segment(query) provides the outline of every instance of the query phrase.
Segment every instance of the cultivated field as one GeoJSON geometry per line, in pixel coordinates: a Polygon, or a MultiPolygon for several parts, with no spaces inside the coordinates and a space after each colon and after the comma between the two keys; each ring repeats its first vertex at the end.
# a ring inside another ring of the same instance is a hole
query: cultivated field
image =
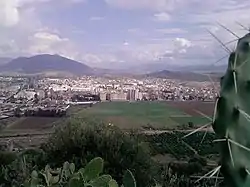
{"type": "Polygon", "coordinates": [[[75,106],[71,108],[70,108],[66,117],[59,118],[53,117],[19,117],[21,118],[12,117],[4,120],[0,120],[0,127],[2,127],[0,130],[0,145],[6,145],[6,141],[7,142],[11,141],[17,147],[34,147],[45,141],[54,131],[54,127],[59,126],[63,124],[67,118],[83,109],[84,108],[83,106],[77,107],[79,106],[75,106]]]}
{"type": "Polygon", "coordinates": [[[97,104],[90,108],[85,109],[79,112],[76,116],[91,116],[100,119],[106,123],[110,123],[118,126],[123,129],[129,129],[145,127],[151,127],[155,129],[171,129],[186,125],[191,122],[196,126],[203,125],[209,122],[209,119],[212,115],[213,107],[212,103],[208,104],[203,102],[189,102],[185,104],[184,102],[170,102],[160,101],[158,102],[106,102],[97,104]],[[202,114],[205,112],[206,117],[202,114]]]}
{"type": "Polygon", "coordinates": [[[211,117],[213,114],[215,103],[216,102],[209,102],[191,101],[187,101],[183,102],[179,101],[168,101],[167,104],[172,107],[183,111],[184,112],[192,116],[202,116],[206,115],[211,117]]]}
{"type": "Polygon", "coordinates": [[[4,121],[0,121],[0,125],[5,127],[0,132],[0,144],[9,140],[13,140],[14,143],[25,147],[25,145],[30,146],[36,146],[49,137],[50,134],[54,132],[54,127],[63,124],[65,120],[69,117],[83,118],[87,117],[93,119],[99,120],[105,123],[110,123],[116,125],[122,129],[126,130],[130,129],[159,130],[170,130],[183,128],[183,124],[187,126],[190,121],[196,126],[207,124],[210,120],[203,115],[212,116],[214,104],[213,103],[197,102],[167,102],[163,101],[161,102],[105,102],[96,104],[91,107],[77,106],[73,106],[69,109],[67,117],[60,118],[40,117],[32,117],[10,118],[4,121]]]}

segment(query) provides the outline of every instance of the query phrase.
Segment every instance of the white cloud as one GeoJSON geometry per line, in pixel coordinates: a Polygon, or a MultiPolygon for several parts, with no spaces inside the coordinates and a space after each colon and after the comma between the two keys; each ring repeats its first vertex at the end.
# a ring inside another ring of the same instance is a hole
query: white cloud
{"type": "Polygon", "coordinates": [[[165,28],[163,29],[155,29],[156,32],[164,34],[182,34],[187,33],[187,31],[183,29],[179,28],[165,28]]]}
{"type": "Polygon", "coordinates": [[[65,38],[61,38],[61,37],[55,34],[46,32],[37,32],[39,33],[35,33],[32,37],[29,38],[29,46],[26,52],[30,54],[43,54],[41,53],[55,54],[55,53],[66,56],[69,55],[72,51],[71,47],[72,47],[70,42],[69,39],[65,38]]]}
{"type": "Polygon", "coordinates": [[[105,0],[105,2],[111,6],[119,8],[128,9],[141,9],[158,10],[164,10],[168,8],[169,4],[169,2],[165,0],[153,0],[155,1],[149,0],[105,0]]]}
{"type": "MultiPolygon", "coordinates": [[[[0,26],[7,27],[11,27],[19,23],[20,19],[20,10],[27,5],[41,3],[52,1],[53,0],[0,0],[0,26]]],[[[86,0],[64,0],[65,2],[72,3],[86,2],[86,0]]],[[[60,0],[56,0],[58,1],[60,0]]]]}
{"type": "Polygon", "coordinates": [[[179,47],[191,47],[191,45],[192,45],[190,41],[184,38],[176,38],[175,41],[176,41],[176,45],[179,47]]]}
{"type": "Polygon", "coordinates": [[[160,13],[154,14],[154,20],[157,21],[165,22],[170,21],[171,17],[168,13],[164,12],[162,12],[160,13]]]}
{"type": "Polygon", "coordinates": [[[18,4],[17,0],[0,0],[0,26],[9,27],[10,27],[18,23],[19,21],[19,17],[18,4]]]}
{"type": "Polygon", "coordinates": [[[91,17],[90,20],[91,21],[100,21],[106,19],[104,17],[94,16],[95,17],[91,17]]]}

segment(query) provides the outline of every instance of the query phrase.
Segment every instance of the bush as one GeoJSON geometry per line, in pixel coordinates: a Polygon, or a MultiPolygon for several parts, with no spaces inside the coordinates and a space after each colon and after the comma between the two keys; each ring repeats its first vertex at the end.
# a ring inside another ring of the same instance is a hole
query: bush
{"type": "Polygon", "coordinates": [[[17,157],[16,153],[7,151],[0,151],[0,166],[5,166],[11,164],[17,157]]]}
{"type": "Polygon", "coordinates": [[[75,163],[77,168],[84,166],[87,162],[96,157],[102,157],[105,161],[104,173],[108,173],[121,184],[124,172],[128,169],[134,174],[139,187],[145,187],[153,185],[154,168],[154,164],[148,153],[144,149],[140,142],[134,141],[133,138],[125,134],[118,128],[94,122],[82,124],[80,121],[72,121],[67,123],[63,128],[58,129],[54,136],[45,144],[42,147],[47,156],[47,163],[53,167],[58,167],[66,161],[75,163]]]}

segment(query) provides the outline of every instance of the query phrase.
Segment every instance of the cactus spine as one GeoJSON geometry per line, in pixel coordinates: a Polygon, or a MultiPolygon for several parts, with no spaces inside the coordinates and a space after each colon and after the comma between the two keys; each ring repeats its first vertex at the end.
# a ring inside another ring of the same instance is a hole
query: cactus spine
{"type": "Polygon", "coordinates": [[[225,74],[221,80],[220,84],[221,88],[220,93],[215,109],[215,114],[213,124],[213,128],[219,139],[221,162],[221,170],[224,176],[227,186],[236,187],[250,187],[250,49],[249,45],[250,39],[250,33],[238,40],[236,51],[231,53],[228,62],[228,67],[225,74]]]}

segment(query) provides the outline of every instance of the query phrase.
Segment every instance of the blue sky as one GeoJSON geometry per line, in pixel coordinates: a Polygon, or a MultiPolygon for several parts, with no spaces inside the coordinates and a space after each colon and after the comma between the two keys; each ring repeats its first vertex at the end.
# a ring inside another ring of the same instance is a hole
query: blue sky
{"type": "MultiPolygon", "coordinates": [[[[185,0],[75,0],[0,0],[0,23],[0,57],[6,57],[29,56],[42,53],[59,54],[66,57],[71,58],[95,67],[118,68],[123,68],[140,65],[152,64],[162,62],[169,64],[187,65],[192,64],[205,64],[212,63],[226,54],[215,39],[205,30],[208,29],[224,42],[235,39],[235,37],[217,24],[219,22],[229,28],[240,36],[246,33],[236,22],[237,21],[248,27],[250,18],[250,2],[246,0],[208,0],[210,1],[185,0]]],[[[235,42],[227,46],[233,50],[235,42]]]]}

